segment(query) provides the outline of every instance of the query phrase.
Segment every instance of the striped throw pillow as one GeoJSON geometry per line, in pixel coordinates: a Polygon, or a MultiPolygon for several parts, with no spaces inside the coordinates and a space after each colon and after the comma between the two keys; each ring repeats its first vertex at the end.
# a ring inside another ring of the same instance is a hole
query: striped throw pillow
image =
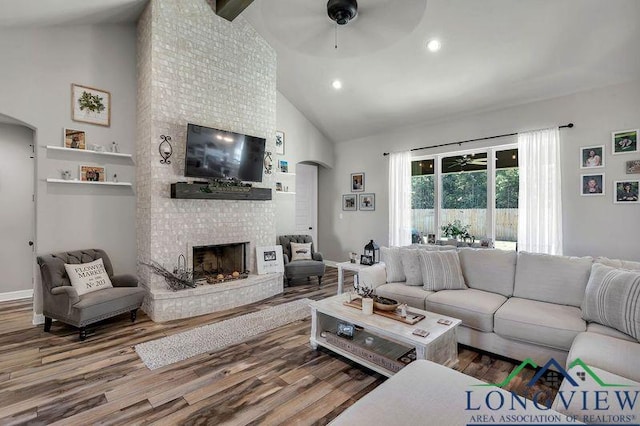
{"type": "Polygon", "coordinates": [[[591,274],[586,289],[585,299],[583,305],[583,319],[611,327],[640,340],[640,272],[613,268],[595,262],[591,269],[591,274]]]}
{"type": "Polygon", "coordinates": [[[464,289],[468,288],[465,284],[457,251],[443,251],[431,252],[419,250],[419,255],[423,281],[423,288],[430,291],[464,289]]]}
{"type": "Polygon", "coordinates": [[[400,248],[394,248],[380,247],[380,253],[381,261],[385,264],[387,277],[387,282],[402,282],[406,280],[406,278],[403,267],[401,257],[400,248]]]}

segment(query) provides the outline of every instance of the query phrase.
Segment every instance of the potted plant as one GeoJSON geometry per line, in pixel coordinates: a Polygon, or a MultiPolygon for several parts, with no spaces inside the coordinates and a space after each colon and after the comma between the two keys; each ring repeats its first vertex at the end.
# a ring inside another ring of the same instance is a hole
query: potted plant
{"type": "Polygon", "coordinates": [[[458,240],[459,239],[467,238],[471,238],[468,231],[470,225],[462,225],[460,220],[454,220],[453,223],[448,223],[447,225],[440,227],[443,232],[443,236],[449,238],[458,240]]]}

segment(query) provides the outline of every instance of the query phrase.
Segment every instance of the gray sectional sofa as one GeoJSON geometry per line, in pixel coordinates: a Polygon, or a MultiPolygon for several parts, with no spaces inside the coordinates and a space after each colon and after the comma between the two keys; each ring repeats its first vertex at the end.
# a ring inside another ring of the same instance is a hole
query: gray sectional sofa
{"type": "MultiPolygon", "coordinates": [[[[459,262],[466,288],[434,291],[425,290],[422,285],[407,285],[407,281],[388,281],[387,277],[396,279],[402,275],[402,257],[406,250],[435,250],[435,247],[412,246],[404,249],[382,249],[382,263],[359,274],[361,283],[374,287],[378,295],[394,299],[414,307],[462,319],[458,332],[459,343],[518,360],[530,358],[539,365],[545,365],[551,357],[568,367],[578,358],[613,383],[624,383],[640,387],[640,370],[636,367],[640,356],[640,342],[635,338],[616,329],[594,322],[585,321],[583,311],[587,287],[594,264],[604,265],[622,270],[640,271],[640,263],[601,258],[556,256],[489,249],[457,249],[459,262]]],[[[627,325],[638,327],[640,316],[639,288],[636,283],[634,296],[624,300],[631,312],[627,325]]]]}

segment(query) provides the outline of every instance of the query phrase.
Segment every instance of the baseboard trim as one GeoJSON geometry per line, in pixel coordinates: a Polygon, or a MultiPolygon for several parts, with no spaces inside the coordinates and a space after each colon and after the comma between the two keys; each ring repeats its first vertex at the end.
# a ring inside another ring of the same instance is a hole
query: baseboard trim
{"type": "Polygon", "coordinates": [[[26,290],[0,293],[0,302],[16,300],[32,298],[33,296],[33,289],[29,290],[26,290]]]}

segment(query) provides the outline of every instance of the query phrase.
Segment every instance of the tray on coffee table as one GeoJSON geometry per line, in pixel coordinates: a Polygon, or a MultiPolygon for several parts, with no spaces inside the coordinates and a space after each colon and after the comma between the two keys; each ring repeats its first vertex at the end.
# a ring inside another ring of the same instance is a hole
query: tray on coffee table
{"type": "MultiPolygon", "coordinates": [[[[425,318],[425,315],[413,313],[407,309],[407,317],[403,318],[400,314],[395,311],[387,311],[376,309],[374,305],[374,314],[386,317],[406,324],[413,325],[425,318]]],[[[357,309],[362,310],[362,298],[356,298],[352,300],[344,302],[344,305],[357,309]]]]}

